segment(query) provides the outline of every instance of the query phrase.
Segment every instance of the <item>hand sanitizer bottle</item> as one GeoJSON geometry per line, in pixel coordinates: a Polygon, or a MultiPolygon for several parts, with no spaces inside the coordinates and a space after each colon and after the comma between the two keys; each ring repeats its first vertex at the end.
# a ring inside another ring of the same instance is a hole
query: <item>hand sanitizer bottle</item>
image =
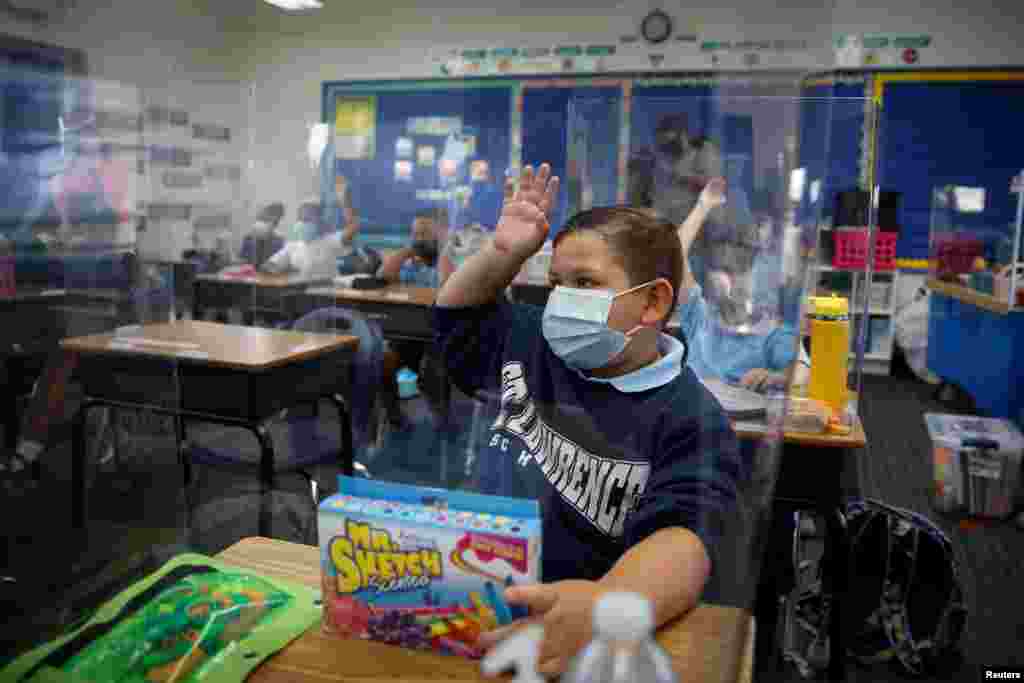
{"type": "Polygon", "coordinates": [[[654,622],[650,601],[635,593],[616,592],[606,594],[600,598],[594,608],[593,619],[594,638],[578,655],[563,678],[563,683],[677,683],[669,657],[653,638],[654,622]]]}

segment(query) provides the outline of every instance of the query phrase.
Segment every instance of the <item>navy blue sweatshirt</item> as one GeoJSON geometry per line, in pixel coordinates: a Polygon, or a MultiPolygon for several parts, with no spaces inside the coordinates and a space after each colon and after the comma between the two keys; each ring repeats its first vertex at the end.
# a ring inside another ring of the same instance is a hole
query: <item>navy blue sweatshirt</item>
{"type": "Polygon", "coordinates": [[[623,393],[607,384],[588,381],[551,352],[541,332],[542,308],[502,303],[481,307],[435,308],[436,342],[453,383],[470,396],[482,390],[502,400],[479,453],[483,492],[539,500],[543,518],[542,580],[601,579],[626,550],[662,528],[679,526],[692,530],[712,553],[723,514],[730,513],[748,467],[741,462],[736,436],[719,406],[688,367],[664,386],[636,393],[623,393]]]}

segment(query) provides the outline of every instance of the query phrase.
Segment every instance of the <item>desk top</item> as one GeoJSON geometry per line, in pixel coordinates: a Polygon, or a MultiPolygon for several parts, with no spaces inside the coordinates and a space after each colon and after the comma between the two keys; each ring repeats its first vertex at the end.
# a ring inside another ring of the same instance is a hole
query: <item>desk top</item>
{"type": "Polygon", "coordinates": [[[7,304],[30,303],[53,300],[66,296],[68,292],[64,289],[49,288],[47,289],[19,289],[12,295],[0,295],[0,304],[7,304]]]}
{"type": "Polygon", "coordinates": [[[438,290],[434,288],[395,284],[378,289],[362,290],[337,286],[327,287],[318,287],[309,289],[305,292],[311,296],[323,296],[332,297],[338,300],[365,301],[387,303],[399,303],[426,306],[433,306],[438,290]]]}
{"type": "Polygon", "coordinates": [[[934,278],[928,278],[927,287],[934,291],[997,314],[1006,315],[1017,313],[1024,313],[1024,307],[1016,306],[1011,308],[1006,301],[957,283],[944,281],[934,278]]]}
{"type": "Polygon", "coordinates": [[[182,320],[173,322],[126,326],[111,333],[91,335],[64,339],[61,343],[62,348],[81,353],[100,354],[135,355],[199,362],[209,365],[248,370],[260,370],[320,356],[339,349],[355,349],[358,345],[358,338],[354,336],[286,331],[200,321],[182,320]]]}
{"type": "Polygon", "coordinates": [[[329,281],[322,278],[314,278],[295,274],[281,273],[258,273],[244,276],[219,273],[206,273],[195,275],[195,280],[208,281],[229,284],[245,284],[257,287],[280,288],[312,285],[329,281]]]}
{"type": "MultiPolygon", "coordinates": [[[[790,444],[826,448],[838,448],[842,449],[861,448],[866,447],[867,439],[861,420],[857,416],[852,431],[848,434],[796,432],[792,431],[785,431],[783,435],[783,443],[790,444]]],[[[765,437],[766,432],[764,427],[755,423],[738,421],[733,424],[734,430],[739,438],[743,440],[757,440],[765,437]]]]}
{"type": "MultiPolygon", "coordinates": [[[[414,651],[362,640],[346,640],[325,636],[317,624],[298,639],[257,668],[248,679],[251,683],[379,683],[384,680],[414,683],[443,680],[449,683],[486,681],[479,672],[479,663],[457,657],[414,651]]],[[[673,659],[675,669],[684,681],[697,683],[749,683],[753,653],[753,626],[749,613],[741,609],[702,605],[688,615],[660,630],[658,640],[673,659]]],[[[270,578],[280,578],[317,588],[321,586],[318,548],[258,537],[244,539],[219,554],[219,560],[258,572],[270,578]]]]}

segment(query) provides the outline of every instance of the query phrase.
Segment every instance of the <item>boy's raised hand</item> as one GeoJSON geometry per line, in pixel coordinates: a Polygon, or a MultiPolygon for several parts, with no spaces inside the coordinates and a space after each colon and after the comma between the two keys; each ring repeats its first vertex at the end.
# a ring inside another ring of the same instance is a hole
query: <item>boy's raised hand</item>
{"type": "Polygon", "coordinates": [[[543,245],[549,230],[548,218],[557,200],[559,178],[551,175],[550,166],[545,162],[535,174],[533,168],[527,164],[522,170],[517,191],[513,178],[507,178],[505,185],[505,198],[502,213],[495,232],[494,245],[499,251],[517,256],[525,259],[532,255],[543,245]]]}

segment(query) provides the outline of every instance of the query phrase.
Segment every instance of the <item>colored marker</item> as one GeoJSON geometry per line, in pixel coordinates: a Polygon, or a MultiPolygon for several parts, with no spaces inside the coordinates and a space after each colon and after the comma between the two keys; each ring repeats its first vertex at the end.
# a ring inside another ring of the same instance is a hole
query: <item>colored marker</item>
{"type": "MultiPolygon", "coordinates": [[[[528,609],[525,607],[517,605],[507,605],[508,609],[513,620],[525,618],[529,615],[528,609]]],[[[515,582],[512,575],[508,575],[505,580],[505,585],[506,589],[515,586],[515,582]]]]}
{"type": "Polygon", "coordinates": [[[513,617],[506,602],[498,596],[494,584],[489,581],[485,583],[485,592],[487,600],[491,607],[494,611],[499,625],[505,625],[513,622],[513,617]]]}

